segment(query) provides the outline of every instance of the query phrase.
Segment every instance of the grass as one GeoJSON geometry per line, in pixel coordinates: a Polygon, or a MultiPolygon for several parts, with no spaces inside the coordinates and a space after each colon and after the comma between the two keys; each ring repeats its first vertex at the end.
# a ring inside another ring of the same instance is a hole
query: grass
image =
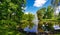
{"type": "Polygon", "coordinates": [[[60,35],[60,34],[53,34],[56,35],[60,35]]]}

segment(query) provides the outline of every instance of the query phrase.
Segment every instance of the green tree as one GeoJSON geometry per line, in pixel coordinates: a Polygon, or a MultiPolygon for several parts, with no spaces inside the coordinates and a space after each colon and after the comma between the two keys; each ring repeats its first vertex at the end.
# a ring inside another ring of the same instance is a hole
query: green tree
{"type": "Polygon", "coordinates": [[[55,14],[54,14],[56,18],[56,6],[57,8],[60,4],[60,0],[51,0],[51,4],[54,9],[55,13],[54,11],[55,14]]]}
{"type": "Polygon", "coordinates": [[[53,7],[58,6],[60,2],[60,0],[51,0],[51,3],[53,7]]]}
{"type": "Polygon", "coordinates": [[[21,11],[24,10],[20,7],[25,7],[25,4],[26,0],[0,0],[0,34],[3,35],[15,35],[19,34],[20,35],[18,31],[17,30],[17,26],[22,23],[20,23],[21,19],[21,18],[24,13],[21,11]]]}
{"type": "Polygon", "coordinates": [[[40,28],[42,32],[42,29],[43,28],[41,28],[43,24],[43,19],[42,21],[45,11],[46,13],[46,8],[43,8],[37,11],[38,22],[39,20],[38,25],[38,30],[40,30],[40,28]]]}
{"type": "MultiPolygon", "coordinates": [[[[51,3],[54,9],[55,12],[56,10],[56,6],[57,8],[60,4],[60,0],[51,0],[51,3]]],[[[60,23],[60,17],[57,17],[56,12],[55,13],[55,19],[56,17],[59,25],[60,23]]]]}
{"type": "Polygon", "coordinates": [[[24,27],[24,28],[28,26],[30,27],[28,28],[32,28],[34,24],[33,24],[32,20],[33,22],[34,16],[34,15],[30,13],[26,14],[25,13],[22,17],[22,22],[21,20],[22,25],[20,25],[24,27]]]}
{"type": "Polygon", "coordinates": [[[52,6],[48,6],[43,18],[46,19],[50,19],[54,18],[54,11],[52,6]]]}
{"type": "Polygon", "coordinates": [[[60,11],[59,14],[57,18],[58,23],[60,26],[60,11]]]}
{"type": "Polygon", "coordinates": [[[38,20],[42,20],[44,15],[46,11],[46,8],[43,8],[37,11],[38,20]]]}
{"type": "Polygon", "coordinates": [[[43,25],[45,25],[47,23],[48,26],[45,28],[49,30],[50,28],[54,28],[52,27],[54,23],[52,23],[54,21],[50,20],[50,19],[53,19],[54,18],[54,11],[52,6],[48,6],[47,8],[42,8],[41,9],[37,11],[38,20],[40,21],[38,22],[38,31],[40,29],[40,31],[42,30],[42,31],[45,31],[42,28],[43,25]],[[50,23],[50,21],[52,21],[52,22],[50,23]],[[52,25],[52,26],[49,25],[52,25]],[[49,20],[48,20],[49,19],[49,20]]]}

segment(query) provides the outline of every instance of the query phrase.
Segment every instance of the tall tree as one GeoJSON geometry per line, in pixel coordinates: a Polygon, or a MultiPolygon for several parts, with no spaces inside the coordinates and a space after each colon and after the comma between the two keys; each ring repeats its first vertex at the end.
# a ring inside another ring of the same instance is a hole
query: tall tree
{"type": "Polygon", "coordinates": [[[58,6],[60,4],[60,0],[51,0],[51,3],[53,7],[58,6]]]}
{"type": "Polygon", "coordinates": [[[46,12],[46,8],[43,8],[37,11],[38,20],[42,20],[43,17],[45,12],[46,12]]]}
{"type": "Polygon", "coordinates": [[[42,29],[41,30],[43,29],[41,28],[43,24],[43,21],[42,21],[45,11],[46,13],[46,8],[43,8],[37,11],[38,22],[39,20],[38,25],[38,30],[42,29]]]}
{"type": "MultiPolygon", "coordinates": [[[[56,6],[57,8],[60,4],[60,0],[51,0],[51,5],[53,6],[54,10],[55,11],[56,11],[56,6]]],[[[56,16],[56,12],[53,13],[55,13],[55,17],[56,16]]]]}
{"type": "Polygon", "coordinates": [[[26,27],[29,26],[29,28],[32,28],[34,24],[33,24],[32,20],[33,22],[34,16],[34,15],[30,13],[26,14],[25,13],[22,17],[22,21],[20,21],[24,24],[20,25],[26,27]],[[25,23],[25,26],[24,25],[25,23]]]}
{"type": "MultiPolygon", "coordinates": [[[[56,10],[56,6],[57,8],[60,4],[60,0],[51,0],[51,3],[54,9],[55,12],[56,10]]],[[[60,18],[58,18],[58,23],[59,21],[60,23],[59,19],[60,21],[60,18]]],[[[55,19],[57,15],[56,16],[56,11],[55,14],[55,19]]]]}
{"type": "Polygon", "coordinates": [[[43,18],[47,19],[46,18],[48,19],[52,19],[54,16],[54,11],[52,6],[48,6],[43,18]]]}
{"type": "Polygon", "coordinates": [[[20,35],[16,28],[17,26],[18,25],[22,23],[20,23],[21,19],[21,18],[24,13],[21,11],[24,9],[20,8],[25,6],[24,2],[25,4],[25,0],[0,0],[0,34],[3,35],[15,35],[19,34],[20,35]]]}

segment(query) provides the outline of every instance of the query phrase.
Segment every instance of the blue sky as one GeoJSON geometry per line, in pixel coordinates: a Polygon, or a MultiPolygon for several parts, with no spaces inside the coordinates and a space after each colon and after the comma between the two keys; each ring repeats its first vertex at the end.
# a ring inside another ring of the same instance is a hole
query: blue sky
{"type": "Polygon", "coordinates": [[[38,10],[43,7],[46,7],[50,5],[51,0],[26,0],[26,8],[25,12],[28,13],[26,12],[30,12],[34,14],[38,11],[36,10],[38,10]]]}

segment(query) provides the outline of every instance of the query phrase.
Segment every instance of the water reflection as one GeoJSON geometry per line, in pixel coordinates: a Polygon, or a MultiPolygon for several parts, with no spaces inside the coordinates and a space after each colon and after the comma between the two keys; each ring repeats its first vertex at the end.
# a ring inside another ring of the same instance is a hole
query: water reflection
{"type": "Polygon", "coordinates": [[[35,17],[33,21],[31,21],[35,24],[34,25],[31,30],[30,28],[29,30],[29,27],[27,27],[23,30],[25,31],[30,32],[38,32],[37,28],[38,30],[38,21],[37,14],[35,14],[35,17]]]}

